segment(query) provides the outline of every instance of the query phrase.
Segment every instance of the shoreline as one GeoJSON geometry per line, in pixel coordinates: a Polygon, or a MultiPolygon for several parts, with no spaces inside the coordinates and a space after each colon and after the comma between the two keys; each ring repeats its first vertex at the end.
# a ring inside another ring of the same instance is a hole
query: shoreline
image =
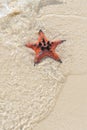
{"type": "Polygon", "coordinates": [[[87,74],[85,75],[73,75],[69,76],[64,86],[60,95],[57,100],[56,104],[53,111],[50,114],[45,120],[43,120],[37,124],[36,125],[33,129],[34,130],[54,130],[52,129],[59,130],[71,130],[75,129],[84,130],[82,129],[86,130],[87,110],[86,112],[87,104],[87,97],[86,93],[87,79],[87,74]]]}

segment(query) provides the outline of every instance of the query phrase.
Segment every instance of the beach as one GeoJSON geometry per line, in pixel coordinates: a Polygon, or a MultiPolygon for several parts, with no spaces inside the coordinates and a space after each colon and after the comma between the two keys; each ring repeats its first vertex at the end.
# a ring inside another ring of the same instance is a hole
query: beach
{"type": "Polygon", "coordinates": [[[24,0],[26,1],[18,0],[14,0],[4,1],[0,0],[0,70],[1,68],[0,75],[0,130],[42,130],[46,129],[49,130],[53,129],[66,130],[74,130],[72,129],[86,130],[87,110],[87,102],[86,100],[87,96],[86,92],[87,88],[87,43],[87,4],[86,0],[47,0],[40,1],[42,0],[24,0]],[[31,43],[37,41],[38,36],[38,32],[41,28],[45,34],[50,41],[54,41],[60,39],[67,41],[57,47],[56,50],[63,62],[62,64],[61,64],[50,58],[45,58],[42,62],[35,66],[33,62],[34,61],[35,53],[31,50],[25,47],[25,43],[31,43]]]}
{"type": "Polygon", "coordinates": [[[87,118],[87,99],[86,101],[87,94],[85,90],[86,90],[87,84],[87,75],[78,75],[74,76],[71,76],[68,78],[66,83],[65,84],[63,89],[62,90],[62,91],[59,96],[56,104],[53,110],[49,116],[44,120],[42,122],[38,123],[39,124],[35,126],[34,130],[54,130],[52,129],[59,130],[57,129],[62,130],[78,130],[76,129],[82,130],[82,129],[86,130],[87,124],[86,122],[87,118]]]}

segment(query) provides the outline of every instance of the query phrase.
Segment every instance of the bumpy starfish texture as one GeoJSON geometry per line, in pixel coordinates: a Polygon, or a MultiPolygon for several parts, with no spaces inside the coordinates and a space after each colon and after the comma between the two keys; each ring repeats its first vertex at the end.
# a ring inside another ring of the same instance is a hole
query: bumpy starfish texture
{"type": "Polygon", "coordinates": [[[50,42],[45,35],[41,29],[38,34],[39,35],[38,40],[36,43],[29,43],[25,44],[25,46],[34,50],[36,54],[34,61],[34,65],[40,62],[42,58],[43,59],[45,57],[50,57],[57,61],[59,61],[61,64],[62,62],[60,58],[56,52],[55,51],[55,50],[57,46],[67,40],[61,40],[50,42]]]}

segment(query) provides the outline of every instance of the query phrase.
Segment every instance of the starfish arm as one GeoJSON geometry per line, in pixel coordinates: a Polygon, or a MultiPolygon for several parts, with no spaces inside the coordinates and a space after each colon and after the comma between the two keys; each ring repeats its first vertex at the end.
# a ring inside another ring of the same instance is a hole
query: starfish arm
{"type": "Polygon", "coordinates": [[[34,50],[36,50],[37,46],[37,42],[35,43],[29,43],[25,44],[25,46],[34,50]]]}
{"type": "Polygon", "coordinates": [[[37,55],[36,54],[34,61],[34,65],[40,62],[41,58],[37,55]]]}
{"type": "Polygon", "coordinates": [[[48,40],[46,36],[45,35],[41,29],[38,34],[39,34],[38,41],[38,42],[42,42],[44,39],[44,42],[48,42],[48,40]]]}
{"type": "Polygon", "coordinates": [[[45,56],[46,58],[46,54],[42,53],[44,52],[40,52],[38,53],[37,53],[34,60],[34,64],[36,64],[40,62],[45,56]]]}
{"type": "Polygon", "coordinates": [[[57,40],[59,41],[55,41],[51,42],[52,48],[51,46],[51,50],[55,50],[56,47],[64,41],[61,40],[57,40]]]}
{"type": "Polygon", "coordinates": [[[29,48],[31,48],[31,45],[37,45],[38,43],[38,41],[34,43],[26,43],[25,46],[29,48]]]}
{"type": "Polygon", "coordinates": [[[60,59],[57,53],[56,53],[52,51],[53,52],[49,53],[49,57],[53,58],[55,60],[59,60],[60,59]]]}
{"type": "Polygon", "coordinates": [[[36,54],[34,61],[34,65],[40,62],[39,59],[39,58],[36,54]]]}
{"type": "Polygon", "coordinates": [[[47,56],[52,58],[56,60],[59,60],[60,59],[57,53],[49,51],[50,52],[47,51],[45,52],[43,54],[43,52],[36,55],[35,58],[34,63],[39,63],[43,58],[47,57],[47,56]]]}
{"type": "Polygon", "coordinates": [[[41,51],[36,54],[34,62],[35,64],[38,63],[44,58],[48,56],[49,57],[51,57],[51,52],[45,51],[41,51]]]}
{"type": "Polygon", "coordinates": [[[50,57],[59,62],[62,63],[62,61],[57,53],[52,51],[50,55],[50,57]]]}

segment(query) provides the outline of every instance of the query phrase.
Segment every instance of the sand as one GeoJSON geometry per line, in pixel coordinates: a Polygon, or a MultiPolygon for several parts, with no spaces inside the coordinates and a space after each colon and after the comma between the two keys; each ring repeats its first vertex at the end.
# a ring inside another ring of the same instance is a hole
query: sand
{"type": "Polygon", "coordinates": [[[48,117],[37,125],[34,129],[35,130],[54,130],[52,129],[59,130],[78,130],[76,129],[83,130],[83,129],[86,130],[87,128],[87,97],[86,89],[87,85],[87,75],[77,75],[75,76],[69,76],[66,83],[65,84],[63,89],[58,98],[56,105],[54,109],[48,117]]]}
{"type": "Polygon", "coordinates": [[[1,67],[0,76],[0,130],[20,130],[43,129],[59,129],[63,130],[68,129],[86,129],[86,118],[87,113],[86,108],[87,104],[86,100],[87,72],[87,14],[87,4],[86,0],[58,0],[34,1],[26,0],[23,2],[22,0],[6,1],[0,1],[0,7],[1,11],[0,16],[0,69],[1,67]],[[63,65],[49,58],[44,59],[40,64],[34,67],[33,60],[35,55],[33,51],[25,47],[25,43],[29,42],[33,42],[37,40],[37,33],[41,28],[50,40],[66,39],[66,42],[58,47],[56,50],[63,62],[63,65]],[[37,123],[43,121],[39,124],[37,123]]]}

